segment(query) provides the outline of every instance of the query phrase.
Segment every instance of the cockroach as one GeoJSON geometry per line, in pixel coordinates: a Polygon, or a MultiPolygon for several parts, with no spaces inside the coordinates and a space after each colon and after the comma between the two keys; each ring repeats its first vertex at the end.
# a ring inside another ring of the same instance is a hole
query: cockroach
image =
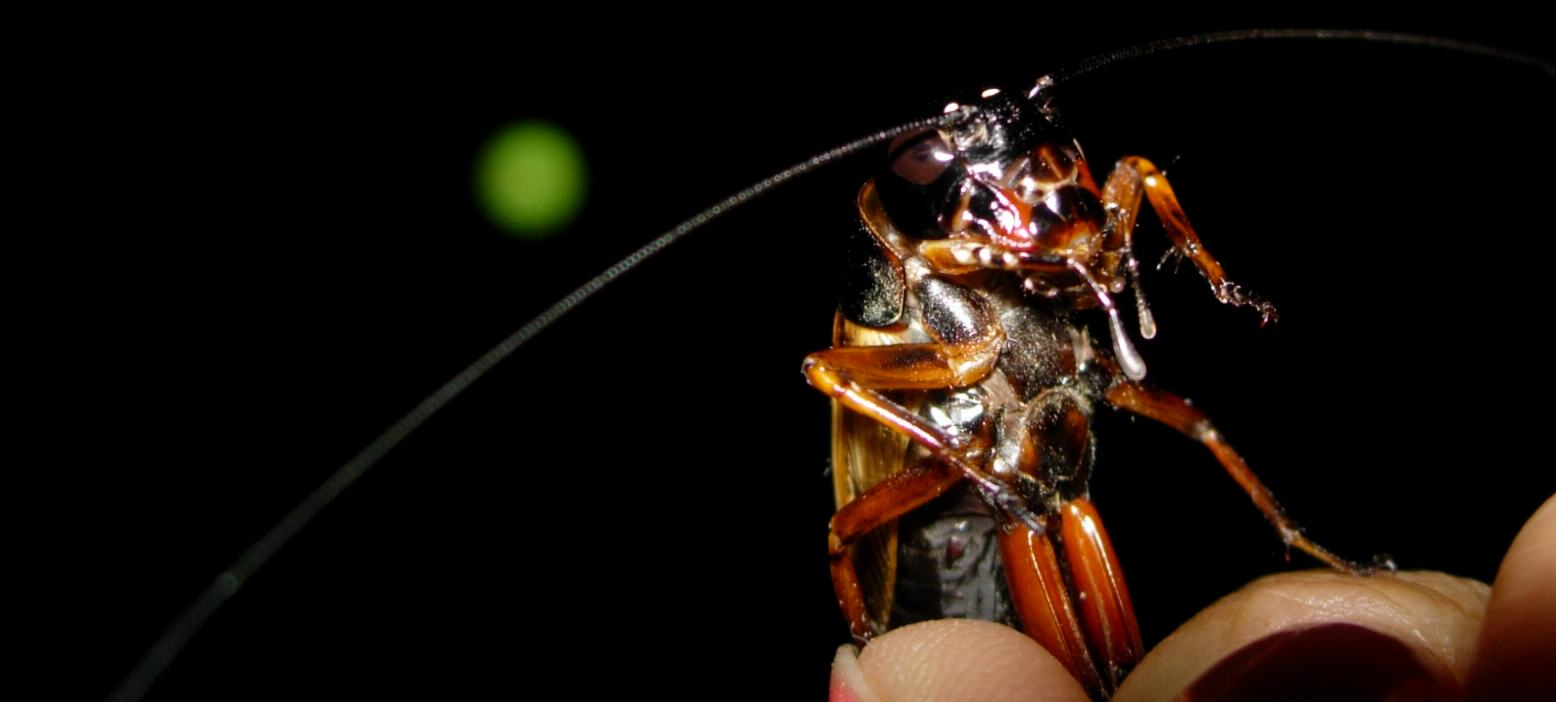
{"type": "MultiPolygon", "coordinates": [[[[733,679],[774,678],[814,694],[833,647],[849,635],[839,619],[820,532],[830,513],[826,403],[792,373],[801,358],[829,345],[835,292],[823,279],[858,222],[853,200],[885,144],[746,207],[635,272],[559,322],[406,443],[243,590],[160,683],[174,697],[217,681],[251,680],[256,694],[289,690],[317,671],[345,690],[386,678],[432,691],[506,676],[519,660],[517,680],[566,665],[559,651],[639,650],[606,666],[656,687],[707,657],[733,679]],[[556,651],[528,657],[475,640],[491,631],[550,640],[556,651]],[[736,671],[723,643],[739,639],[773,662],[736,671]],[[692,649],[659,645],[653,631],[673,624],[704,643],[692,649]],[[752,634],[766,629],[784,640],[765,645],[752,634]]],[[[1352,558],[1387,549],[1404,567],[1431,566],[1489,578],[1503,543],[1550,481],[1527,473],[1498,478],[1509,507],[1478,512],[1456,499],[1482,459],[1455,436],[1518,436],[1518,418],[1492,419],[1475,409],[1508,406],[1482,393],[1538,364],[1538,345],[1517,335],[1540,319],[1519,301],[1539,298],[1538,165],[1551,151],[1535,107],[1516,97],[1549,85],[1502,64],[1423,48],[1284,44],[1170,52],[1059,87],[1060,107],[1094,166],[1142,152],[1167,171],[1197,230],[1235,278],[1280,305],[1281,323],[1261,330],[1254,317],[1207,303],[1197,274],[1156,267],[1165,239],[1146,214],[1135,252],[1161,333],[1149,343],[1129,332],[1155,384],[1192,396],[1319,541],[1352,558]],[[1408,415],[1421,429],[1393,430],[1377,417],[1414,410],[1430,397],[1433,410],[1408,415]],[[1446,450],[1456,472],[1420,467],[1446,450]],[[1299,56],[1299,68],[1260,55],[1299,56]]],[[[716,196],[738,172],[759,178],[765,163],[785,163],[796,143],[834,144],[990,85],[1030,85],[1036,74],[1092,51],[1077,49],[986,66],[935,66],[928,78],[887,76],[779,87],[784,106],[730,118],[732,106],[686,99],[651,119],[631,118],[611,158],[631,162],[646,198],[613,199],[639,223],[716,196]]],[[[1148,645],[1193,610],[1286,557],[1284,549],[1199,448],[1099,412],[1094,501],[1107,515],[1148,645]]],[[[360,378],[336,387],[372,398],[338,412],[310,399],[299,410],[351,422],[356,437],[415,402],[409,394],[458,368],[474,339],[497,338],[506,322],[485,321],[521,296],[474,301],[475,330],[417,309],[417,293],[374,293],[356,308],[349,293],[321,297],[345,318],[376,307],[415,317],[435,344],[375,335],[370,323],[348,332],[326,329],[325,313],[307,320],[344,345],[330,373],[358,378],[359,341],[409,348],[429,358],[374,362],[373,374],[398,376],[391,392],[360,378]]],[[[601,258],[631,251],[601,234],[586,244],[530,248],[526,261],[474,244],[491,259],[428,258],[457,274],[425,280],[402,260],[365,260],[350,285],[427,291],[433,311],[460,307],[489,272],[528,271],[532,288],[585,278],[601,258]]],[[[296,477],[265,499],[270,506],[305,493],[314,473],[296,477]]],[[[1111,346],[1097,309],[1079,311],[1096,345],[1111,346]]],[[[268,510],[257,508],[233,545],[262,531],[268,510]]],[[[189,579],[149,619],[198,587],[189,579]]],[[[201,578],[227,564],[224,554],[199,565],[201,578]]]]}
{"type": "Polygon", "coordinates": [[[1253,308],[1266,324],[1277,319],[1276,306],[1234,282],[1196,234],[1165,175],[1145,157],[1125,156],[1103,180],[1092,169],[1052,103],[1053,79],[1046,76],[1024,96],[989,88],[975,105],[948,104],[945,121],[894,140],[884,166],[857,198],[863,227],[843,248],[849,271],[830,349],[810,354],[803,365],[810,384],[834,399],[834,460],[839,510],[832,522],[829,549],[836,592],[855,638],[866,641],[891,622],[960,616],[1019,623],[1095,694],[1107,697],[1145,652],[1122,570],[1088,489],[1096,453],[1092,415],[1106,405],[1160,422],[1205,445],[1272,523],[1284,542],[1345,573],[1371,573],[1370,567],[1348,562],[1306,537],[1204,413],[1178,396],[1142,383],[1147,371],[1115,298],[1133,284],[1140,338],[1154,338],[1157,328],[1143,296],[1134,240],[1136,220],[1147,206],[1157,214],[1171,242],[1170,254],[1190,260],[1222,303],[1253,308]],[[1093,341],[1082,315],[1091,307],[1101,310],[1110,344],[1093,341]]]}

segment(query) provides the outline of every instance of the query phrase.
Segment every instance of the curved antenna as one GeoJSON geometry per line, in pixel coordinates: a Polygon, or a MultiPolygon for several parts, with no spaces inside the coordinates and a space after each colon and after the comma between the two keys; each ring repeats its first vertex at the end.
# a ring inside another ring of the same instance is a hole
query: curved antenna
{"type": "MultiPolygon", "coordinates": [[[[163,632],[110,695],[110,702],[139,702],[199,630],[246,582],[318,514],[417,428],[510,354],[614,280],[688,234],[787,181],[902,134],[945,123],[962,114],[958,110],[941,116],[913,121],[843,144],[788,168],[739,191],[672,228],[580,286],[536,316],[431,393],[331,475],[222,571],[163,632]]],[[[1257,29],[1193,35],[1150,42],[1093,56],[1046,76],[1054,83],[1067,81],[1119,62],[1165,51],[1204,45],[1268,39],[1293,39],[1370,41],[1440,48],[1530,65],[1556,77],[1556,65],[1533,56],[1473,42],[1405,33],[1315,29],[1257,29]]]]}
{"type": "Polygon", "coordinates": [[[726,213],[792,179],[904,133],[936,125],[947,118],[941,116],[909,122],[838,146],[768,177],[737,192],[670,229],[583,284],[516,330],[426,397],[326,479],[219,574],[167,628],[108,697],[111,702],[135,702],[140,700],[207,620],[241,588],[243,584],[323,510],[405,438],[505,358],[591,296],[650,257],[726,213]]]}
{"type": "Polygon", "coordinates": [[[1249,29],[1191,35],[1148,42],[1091,56],[1045,76],[1055,84],[1063,83],[1113,64],[1163,52],[1199,46],[1262,40],[1320,40],[1369,42],[1435,48],[1490,58],[1533,67],[1556,78],[1556,64],[1537,56],[1470,41],[1412,33],[1342,29],[1300,29],[1249,29]]]}

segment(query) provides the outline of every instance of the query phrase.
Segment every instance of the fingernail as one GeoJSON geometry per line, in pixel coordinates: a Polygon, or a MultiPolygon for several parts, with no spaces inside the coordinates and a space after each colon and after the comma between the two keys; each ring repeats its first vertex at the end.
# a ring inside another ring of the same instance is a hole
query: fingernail
{"type": "Polygon", "coordinates": [[[1402,642],[1393,637],[1353,624],[1329,624],[1277,633],[1247,645],[1217,663],[1181,693],[1177,699],[1204,702],[1319,700],[1326,702],[1423,702],[1454,699],[1457,691],[1454,683],[1440,679],[1402,642]]]}
{"type": "Polygon", "coordinates": [[[829,702],[878,702],[878,697],[869,687],[865,680],[857,658],[857,650],[854,646],[846,644],[839,647],[834,659],[829,686],[829,702]]]}

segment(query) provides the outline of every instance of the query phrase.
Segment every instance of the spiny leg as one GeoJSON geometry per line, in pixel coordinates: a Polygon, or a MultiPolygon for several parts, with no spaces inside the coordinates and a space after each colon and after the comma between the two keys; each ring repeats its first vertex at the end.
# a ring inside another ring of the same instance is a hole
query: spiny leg
{"type": "Polygon", "coordinates": [[[1107,400],[1116,407],[1162,423],[1203,444],[1210,450],[1228,473],[1244,490],[1275,529],[1287,547],[1295,547],[1335,569],[1354,574],[1368,574],[1371,568],[1343,559],[1307,538],[1293,520],[1287,516],[1272,494],[1245,462],[1215,429],[1206,415],[1183,399],[1168,392],[1128,382],[1120,382],[1107,391],[1107,400]]]}
{"type": "Polygon", "coordinates": [[[1102,199],[1109,212],[1109,231],[1128,242],[1137,218],[1142,195],[1146,197],[1163,225],[1176,253],[1192,261],[1209,283],[1218,300],[1223,303],[1254,308],[1260,312],[1262,323],[1268,324],[1278,319],[1278,312],[1273,304],[1227,278],[1221,265],[1204,247],[1191,225],[1167,179],[1150,160],[1137,156],[1128,156],[1119,161],[1105,183],[1102,199]]]}

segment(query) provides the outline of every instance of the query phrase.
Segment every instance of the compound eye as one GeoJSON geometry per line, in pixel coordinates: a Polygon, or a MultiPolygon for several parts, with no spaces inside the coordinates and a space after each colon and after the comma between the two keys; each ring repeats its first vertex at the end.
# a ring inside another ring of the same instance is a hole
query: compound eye
{"type": "Polygon", "coordinates": [[[892,145],[889,171],[910,183],[921,186],[927,186],[942,176],[955,159],[955,154],[936,131],[931,130],[901,137],[892,145]]]}
{"type": "Polygon", "coordinates": [[[966,172],[955,152],[935,129],[902,136],[893,143],[886,162],[876,176],[876,191],[886,212],[901,233],[920,239],[943,238],[947,235],[941,226],[941,221],[953,207],[966,172]]]}

